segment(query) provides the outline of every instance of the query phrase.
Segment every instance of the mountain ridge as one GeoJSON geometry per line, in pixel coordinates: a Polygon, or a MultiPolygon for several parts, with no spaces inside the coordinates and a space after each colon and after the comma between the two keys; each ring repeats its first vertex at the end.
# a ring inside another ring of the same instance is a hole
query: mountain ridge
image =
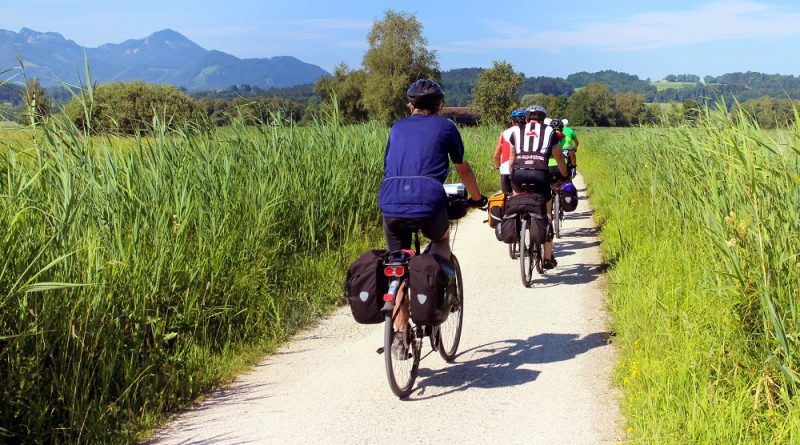
{"type": "Polygon", "coordinates": [[[141,39],[129,39],[119,43],[106,43],[94,48],[84,47],[56,32],[41,32],[25,27],[18,33],[0,28],[0,71],[19,66],[18,56],[22,59],[26,77],[36,77],[45,86],[56,86],[66,83],[72,84],[85,83],[84,72],[84,61],[88,59],[93,81],[101,83],[140,80],[152,83],[166,83],[191,90],[218,89],[245,83],[263,88],[281,88],[315,82],[319,77],[329,75],[324,69],[291,56],[276,56],[269,58],[240,58],[222,51],[205,49],[180,33],[168,28],[157,31],[141,39]]]}

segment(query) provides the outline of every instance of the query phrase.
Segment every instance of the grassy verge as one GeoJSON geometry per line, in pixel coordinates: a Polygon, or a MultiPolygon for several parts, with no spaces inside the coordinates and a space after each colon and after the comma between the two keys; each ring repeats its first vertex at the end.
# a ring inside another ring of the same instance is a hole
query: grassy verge
{"type": "MultiPolygon", "coordinates": [[[[158,126],[148,138],[121,139],[86,135],[73,126],[54,120],[35,131],[17,131],[0,142],[0,313],[0,443],[127,443],[136,439],[165,413],[186,404],[208,389],[220,384],[296,330],[343,302],[340,286],[345,268],[362,250],[382,244],[375,196],[383,171],[383,155],[388,129],[374,124],[344,127],[334,121],[301,128],[278,124],[253,128],[240,125],[210,133],[171,131],[158,126]]],[[[477,174],[485,184],[497,179],[490,158],[499,129],[469,129],[463,135],[477,174]]]]}
{"type": "Polygon", "coordinates": [[[796,395],[800,360],[797,354],[798,323],[796,303],[800,282],[800,220],[797,211],[800,200],[800,147],[796,128],[781,134],[763,132],[743,118],[710,113],[699,127],[585,131],[581,135],[581,170],[589,182],[592,201],[601,230],[604,256],[611,265],[610,308],[621,354],[616,377],[625,394],[622,403],[631,443],[794,443],[800,440],[800,412],[796,395]]]}

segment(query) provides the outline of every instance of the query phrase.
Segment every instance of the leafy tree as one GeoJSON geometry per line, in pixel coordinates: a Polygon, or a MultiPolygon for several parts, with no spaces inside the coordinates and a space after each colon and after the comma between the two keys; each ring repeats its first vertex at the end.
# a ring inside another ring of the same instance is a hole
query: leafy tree
{"type": "Polygon", "coordinates": [[[643,123],[648,120],[645,105],[645,99],[643,95],[631,92],[625,92],[623,93],[617,93],[614,98],[619,118],[617,125],[622,126],[631,126],[643,123]]]}
{"type": "Polygon", "coordinates": [[[203,111],[196,102],[172,86],[151,84],[138,81],[134,82],[119,82],[101,85],[93,90],[93,101],[86,95],[76,97],[65,106],[64,113],[80,127],[93,132],[131,134],[150,129],[155,118],[173,128],[182,127],[185,123],[204,120],[203,111]]]}
{"type": "Polygon", "coordinates": [[[695,123],[699,119],[702,114],[702,109],[700,104],[696,101],[692,99],[688,99],[683,102],[683,116],[685,120],[689,123],[695,123]]]}
{"type": "Polygon", "coordinates": [[[481,114],[483,120],[487,122],[504,122],[508,120],[508,115],[513,109],[518,107],[516,92],[525,77],[520,73],[516,72],[511,64],[505,61],[494,61],[492,68],[486,70],[481,73],[474,91],[473,107],[481,114]]]}
{"type": "Polygon", "coordinates": [[[566,79],[542,76],[538,77],[530,77],[525,79],[520,87],[518,93],[522,95],[530,94],[561,95],[570,95],[573,93],[573,89],[566,79]]]}
{"type": "Polygon", "coordinates": [[[778,128],[790,126],[794,124],[794,109],[798,106],[795,102],[789,99],[778,99],[765,96],[757,99],[750,99],[738,105],[735,105],[732,110],[735,116],[742,117],[741,110],[762,128],[778,128]]]}
{"type": "Polygon", "coordinates": [[[362,70],[350,71],[345,63],[341,63],[335,68],[333,76],[320,78],[315,86],[314,91],[326,105],[331,106],[335,100],[339,113],[340,118],[343,123],[355,123],[368,120],[369,115],[364,104],[364,88],[366,80],[366,73],[362,70]]]}
{"type": "Polygon", "coordinates": [[[37,78],[27,79],[22,104],[17,116],[17,121],[24,125],[34,125],[49,117],[51,113],[51,104],[44,89],[37,78]]]}
{"type": "Polygon", "coordinates": [[[639,93],[649,97],[657,91],[656,87],[636,76],[611,70],[606,70],[595,73],[581,72],[567,76],[567,82],[575,89],[586,86],[593,83],[600,83],[606,86],[611,93],[623,92],[630,91],[639,93]]]}
{"type": "Polygon", "coordinates": [[[485,68],[462,68],[446,71],[441,73],[442,86],[445,91],[447,105],[458,106],[465,106],[473,101],[473,91],[481,72],[483,72],[485,68]]]}
{"type": "Polygon", "coordinates": [[[197,101],[199,106],[204,112],[206,117],[211,124],[217,126],[224,126],[230,124],[231,120],[231,116],[230,114],[232,109],[230,101],[227,101],[223,99],[202,98],[197,101]]]}
{"type": "Polygon", "coordinates": [[[375,22],[368,36],[369,48],[364,55],[363,63],[366,74],[364,97],[364,104],[371,117],[387,124],[406,114],[407,99],[404,92],[415,79],[426,78],[439,79],[439,66],[434,52],[427,49],[427,41],[422,35],[422,24],[413,16],[406,13],[387,10],[383,19],[375,22]]]}
{"type": "Polygon", "coordinates": [[[574,93],[570,99],[567,109],[567,114],[572,124],[578,126],[615,126],[617,119],[617,112],[613,97],[609,91],[608,87],[603,84],[597,83],[592,83],[574,93]]]}

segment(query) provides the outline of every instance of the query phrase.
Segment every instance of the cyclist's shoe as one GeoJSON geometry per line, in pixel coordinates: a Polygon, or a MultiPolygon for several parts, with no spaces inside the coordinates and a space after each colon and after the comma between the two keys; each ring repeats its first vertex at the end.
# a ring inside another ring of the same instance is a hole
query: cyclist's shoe
{"type": "Polygon", "coordinates": [[[547,270],[555,268],[558,264],[554,257],[550,259],[547,259],[543,260],[543,265],[542,263],[543,269],[547,270]]]}
{"type": "Polygon", "coordinates": [[[395,332],[393,341],[391,347],[391,353],[395,360],[407,360],[409,357],[407,346],[405,345],[403,340],[405,333],[403,332],[395,332]]]}

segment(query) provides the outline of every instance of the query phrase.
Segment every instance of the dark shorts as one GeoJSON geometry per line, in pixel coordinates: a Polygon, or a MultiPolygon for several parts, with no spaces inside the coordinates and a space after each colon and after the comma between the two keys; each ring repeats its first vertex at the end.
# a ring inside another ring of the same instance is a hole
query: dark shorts
{"type": "Polygon", "coordinates": [[[551,179],[549,170],[523,169],[513,169],[511,177],[513,192],[521,192],[526,191],[543,195],[548,201],[552,198],[551,187],[551,179]],[[525,184],[525,188],[523,190],[523,184],[525,184]]]}
{"type": "Polygon", "coordinates": [[[549,167],[550,173],[550,177],[552,182],[562,181],[564,179],[563,178],[559,170],[558,166],[552,166],[554,167],[549,167]]]}
{"type": "Polygon", "coordinates": [[[512,191],[511,175],[501,174],[500,179],[501,191],[506,194],[510,194],[512,191]]]}
{"type": "Polygon", "coordinates": [[[396,251],[402,249],[410,249],[412,242],[412,235],[419,229],[424,236],[431,240],[437,241],[443,238],[450,226],[450,222],[445,209],[433,217],[427,218],[414,218],[410,219],[402,218],[384,218],[383,227],[388,251],[396,251]]]}

